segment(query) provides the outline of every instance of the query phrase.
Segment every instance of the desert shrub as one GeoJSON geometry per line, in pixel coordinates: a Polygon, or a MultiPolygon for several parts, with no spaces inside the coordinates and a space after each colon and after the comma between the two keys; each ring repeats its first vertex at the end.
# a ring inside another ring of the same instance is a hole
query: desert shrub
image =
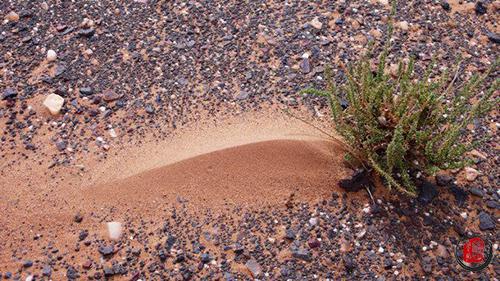
{"type": "Polygon", "coordinates": [[[498,60],[486,73],[481,75],[475,74],[459,86],[454,85],[461,72],[458,62],[452,76],[449,71],[444,71],[438,76],[431,78],[436,62],[431,63],[425,72],[419,75],[414,68],[414,61],[411,57],[407,62],[401,61],[397,72],[391,75],[386,62],[390,47],[388,43],[378,57],[375,67],[369,63],[371,59],[376,57],[370,52],[344,70],[346,78],[344,82],[337,85],[329,68],[326,72],[327,86],[323,89],[305,89],[303,93],[325,96],[330,102],[332,117],[337,132],[348,151],[346,158],[357,165],[365,167],[384,179],[388,188],[395,188],[402,193],[412,196],[417,195],[416,178],[432,175],[439,170],[465,167],[469,162],[463,155],[475,146],[478,142],[464,141],[462,131],[473,119],[481,116],[490,110],[492,106],[498,104],[498,98],[494,98],[493,94],[498,91],[499,79],[494,79],[488,90],[482,92],[486,79],[498,64],[498,60]],[[479,97],[478,101],[472,105],[469,101],[473,97],[479,97]]]}

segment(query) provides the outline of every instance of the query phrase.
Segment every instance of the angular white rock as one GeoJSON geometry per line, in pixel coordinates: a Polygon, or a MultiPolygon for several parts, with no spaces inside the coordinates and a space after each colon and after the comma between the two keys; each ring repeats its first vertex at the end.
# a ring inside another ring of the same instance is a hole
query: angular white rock
{"type": "Polygon", "coordinates": [[[119,222],[108,222],[107,224],[108,232],[110,239],[115,240],[116,240],[120,239],[122,232],[122,224],[119,222]]]}
{"type": "Polygon", "coordinates": [[[49,110],[52,115],[58,115],[64,103],[64,98],[56,94],[49,94],[45,99],[43,103],[44,106],[49,110]]]}

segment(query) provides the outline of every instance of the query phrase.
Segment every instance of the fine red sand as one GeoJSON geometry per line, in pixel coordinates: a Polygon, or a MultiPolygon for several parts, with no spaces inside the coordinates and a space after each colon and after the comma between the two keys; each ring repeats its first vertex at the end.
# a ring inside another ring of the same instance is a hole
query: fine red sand
{"type": "Polygon", "coordinates": [[[226,120],[190,128],[170,139],[158,142],[145,141],[139,145],[132,144],[112,148],[117,152],[103,160],[90,157],[78,159],[74,165],[50,169],[30,159],[21,161],[0,179],[0,226],[0,269],[8,270],[20,265],[13,252],[29,251],[33,257],[43,257],[43,249],[38,248],[33,236],[40,236],[50,240],[56,247],[71,250],[79,229],[87,229],[92,233],[100,233],[102,239],[106,239],[105,222],[113,220],[122,221],[132,218],[161,222],[162,210],[173,204],[187,201],[187,207],[195,211],[210,209],[215,210],[224,208],[230,205],[255,207],[266,205],[283,204],[291,197],[304,201],[317,201],[330,195],[340,178],[345,177],[347,170],[342,164],[343,151],[319,131],[304,123],[281,114],[270,116],[248,114],[230,120],[226,120]],[[82,224],[77,225],[72,221],[75,213],[81,213],[85,218],[82,224]]]}

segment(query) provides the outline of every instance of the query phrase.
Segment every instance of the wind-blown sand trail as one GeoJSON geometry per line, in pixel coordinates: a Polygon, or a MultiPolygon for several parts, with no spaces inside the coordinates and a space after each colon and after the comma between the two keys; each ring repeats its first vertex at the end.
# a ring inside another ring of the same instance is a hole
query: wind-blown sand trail
{"type": "Polygon", "coordinates": [[[32,260],[43,259],[48,250],[41,241],[46,240],[52,248],[63,249],[78,261],[87,256],[97,255],[96,251],[83,255],[73,251],[80,229],[84,229],[99,239],[107,240],[105,222],[114,221],[129,223],[136,221],[162,221],[169,206],[181,204],[192,213],[206,212],[225,213],[232,208],[257,208],[268,206],[283,206],[291,198],[306,202],[314,202],[327,198],[336,187],[338,180],[348,174],[343,162],[343,152],[336,144],[318,130],[303,122],[280,113],[268,115],[253,113],[248,113],[241,116],[188,128],[171,138],[162,141],[148,142],[138,145],[125,145],[104,160],[97,161],[91,157],[82,160],[74,166],[53,168],[49,173],[46,167],[21,161],[17,170],[0,178],[1,209],[3,214],[0,218],[0,249],[0,269],[10,269],[19,267],[21,253],[29,252],[32,260]],[[85,219],[80,223],[74,223],[74,217],[78,213],[85,219]]]}

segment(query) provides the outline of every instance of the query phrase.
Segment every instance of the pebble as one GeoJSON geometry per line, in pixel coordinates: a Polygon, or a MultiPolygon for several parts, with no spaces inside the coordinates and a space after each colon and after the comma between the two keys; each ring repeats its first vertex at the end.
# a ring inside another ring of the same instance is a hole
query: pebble
{"type": "Polygon", "coordinates": [[[309,223],[311,226],[315,226],[318,222],[318,219],[315,217],[313,217],[309,219],[309,223]]]}
{"type": "Polygon", "coordinates": [[[12,22],[18,22],[20,18],[18,14],[16,12],[12,11],[8,13],[5,18],[9,21],[12,22]]]}
{"type": "Polygon", "coordinates": [[[88,96],[94,94],[94,90],[93,92],[92,88],[88,87],[81,87],[79,90],[80,94],[84,96],[88,96]]]}
{"type": "Polygon", "coordinates": [[[121,98],[123,96],[114,91],[109,89],[108,89],[104,91],[103,90],[102,96],[103,100],[107,102],[111,102],[121,98]]]}
{"type": "Polygon", "coordinates": [[[108,222],[107,224],[108,234],[110,239],[115,240],[119,240],[122,234],[122,224],[119,222],[108,222]]]}
{"type": "Polygon", "coordinates": [[[484,191],[482,189],[474,187],[473,187],[469,189],[470,193],[475,196],[480,197],[482,198],[484,195],[484,191]]]}
{"type": "Polygon", "coordinates": [[[56,60],[57,59],[57,55],[55,51],[51,49],[47,51],[47,60],[48,62],[52,62],[56,60]]]}
{"type": "Polygon", "coordinates": [[[116,131],[112,128],[108,130],[109,134],[110,134],[111,138],[116,138],[117,136],[117,135],[116,131]]]}
{"type": "Polygon", "coordinates": [[[438,174],[435,176],[436,184],[439,186],[446,186],[450,184],[453,180],[453,177],[450,176],[445,174],[438,174]]]}
{"type": "Polygon", "coordinates": [[[64,103],[64,98],[56,94],[49,94],[45,99],[43,103],[44,106],[49,110],[52,115],[56,115],[59,114],[60,110],[61,110],[64,103]]]}
{"type": "Polygon", "coordinates": [[[81,213],[79,211],[76,215],[75,213],[74,220],[73,218],[74,222],[79,223],[81,223],[83,219],[83,217],[81,213]]]}
{"type": "Polygon", "coordinates": [[[477,170],[473,168],[469,167],[465,167],[464,169],[466,178],[469,181],[474,181],[480,174],[481,173],[477,170]]]}
{"type": "Polygon", "coordinates": [[[113,254],[114,254],[114,246],[112,245],[108,245],[110,246],[100,246],[98,249],[99,253],[103,256],[109,256],[113,254]]]}
{"type": "Polygon", "coordinates": [[[6,88],[3,93],[2,96],[2,100],[13,99],[17,97],[17,91],[15,89],[11,88],[6,88]]]}
{"type": "Polygon", "coordinates": [[[303,59],[300,64],[300,67],[303,73],[306,74],[310,72],[311,71],[311,67],[309,58],[303,58],[303,59]]]}
{"type": "Polygon", "coordinates": [[[293,249],[292,252],[292,256],[295,258],[300,259],[306,261],[311,261],[312,257],[310,252],[306,249],[300,248],[298,249],[293,249]]]}
{"type": "Polygon", "coordinates": [[[310,20],[310,25],[314,27],[314,28],[319,30],[321,29],[323,25],[319,19],[320,18],[316,17],[311,21],[310,20]]]}
{"type": "Polygon", "coordinates": [[[495,229],[495,222],[489,214],[483,211],[479,213],[479,227],[481,231],[491,230],[495,229]]]}
{"type": "Polygon", "coordinates": [[[409,25],[407,21],[402,21],[398,23],[399,28],[400,28],[405,31],[407,31],[409,29],[409,25]]]}
{"type": "Polygon", "coordinates": [[[32,266],[33,266],[33,262],[30,260],[26,260],[23,262],[23,266],[24,268],[28,268],[32,266]]]}
{"type": "Polygon", "coordinates": [[[245,264],[246,267],[250,272],[253,278],[258,278],[262,273],[262,269],[259,263],[253,258],[250,258],[245,264]]]}
{"type": "Polygon", "coordinates": [[[475,11],[477,15],[483,15],[487,13],[487,9],[483,2],[482,1],[478,1],[477,3],[476,1],[475,7],[475,11]]]}

